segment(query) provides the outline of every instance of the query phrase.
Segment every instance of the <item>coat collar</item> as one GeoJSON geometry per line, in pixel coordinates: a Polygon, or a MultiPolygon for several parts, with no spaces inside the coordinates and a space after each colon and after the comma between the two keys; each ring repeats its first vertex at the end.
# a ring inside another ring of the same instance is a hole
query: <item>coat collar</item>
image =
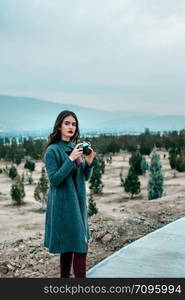
{"type": "Polygon", "coordinates": [[[58,141],[55,143],[58,144],[62,150],[66,152],[69,151],[73,150],[76,144],[70,141],[68,142],[66,142],[62,140],[58,141]]]}

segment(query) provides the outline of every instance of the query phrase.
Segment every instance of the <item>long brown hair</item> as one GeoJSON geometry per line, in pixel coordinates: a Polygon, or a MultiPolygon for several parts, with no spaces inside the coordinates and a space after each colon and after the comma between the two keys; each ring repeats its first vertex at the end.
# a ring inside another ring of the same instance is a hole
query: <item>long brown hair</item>
{"type": "Polygon", "coordinates": [[[75,119],[76,123],[76,129],[75,134],[69,139],[73,142],[77,143],[80,136],[79,127],[79,123],[76,115],[74,112],[67,110],[63,110],[65,111],[60,112],[56,119],[53,129],[52,133],[48,136],[48,140],[45,149],[46,150],[48,146],[60,140],[61,140],[61,132],[59,129],[65,117],[71,116],[75,119]]]}

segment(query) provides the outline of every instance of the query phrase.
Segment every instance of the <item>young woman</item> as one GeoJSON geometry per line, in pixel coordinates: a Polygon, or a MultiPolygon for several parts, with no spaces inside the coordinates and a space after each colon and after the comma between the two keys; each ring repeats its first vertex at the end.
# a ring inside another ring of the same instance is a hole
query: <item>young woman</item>
{"type": "Polygon", "coordinates": [[[44,158],[46,168],[50,184],[48,195],[45,225],[45,229],[44,246],[48,248],[50,253],[60,253],[60,277],[70,277],[70,272],[73,261],[74,277],[86,277],[86,259],[88,248],[89,233],[86,194],[86,185],[85,181],[90,178],[92,171],[92,162],[96,154],[90,146],[91,153],[87,155],[83,154],[81,143],[78,143],[79,137],[79,125],[78,120],[74,112],[64,110],[60,113],[57,118],[54,125],[53,132],[49,135],[44,158]]]}

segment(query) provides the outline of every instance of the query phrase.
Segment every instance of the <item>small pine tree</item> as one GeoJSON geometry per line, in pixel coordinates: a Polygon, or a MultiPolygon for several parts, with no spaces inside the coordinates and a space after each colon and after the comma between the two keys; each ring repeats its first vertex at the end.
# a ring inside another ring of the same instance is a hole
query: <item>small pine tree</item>
{"type": "Polygon", "coordinates": [[[91,216],[98,213],[98,210],[96,206],[96,203],[93,196],[94,196],[93,192],[91,189],[90,195],[88,201],[89,202],[88,209],[88,216],[91,216]]]}
{"type": "Polygon", "coordinates": [[[141,165],[142,174],[146,175],[145,174],[146,172],[149,168],[148,164],[145,158],[145,156],[142,156],[141,165]]]}
{"type": "Polygon", "coordinates": [[[129,163],[131,167],[132,165],[135,171],[138,175],[142,175],[141,164],[142,156],[140,152],[139,151],[139,150],[134,151],[136,152],[132,152],[132,154],[129,160],[129,163]]]}
{"type": "Polygon", "coordinates": [[[172,147],[169,151],[169,162],[172,169],[176,169],[176,166],[177,156],[179,153],[178,154],[178,149],[174,147],[172,147]]]}
{"type": "Polygon", "coordinates": [[[177,156],[176,163],[176,170],[179,172],[185,172],[185,153],[181,153],[183,154],[177,156]]]}
{"type": "Polygon", "coordinates": [[[112,164],[112,155],[108,155],[110,156],[106,158],[106,162],[109,164],[112,164]]]}
{"type": "Polygon", "coordinates": [[[104,174],[105,168],[105,162],[103,158],[104,157],[99,157],[99,162],[102,174],[104,174]]]}
{"type": "Polygon", "coordinates": [[[11,179],[14,180],[18,174],[16,167],[13,166],[9,169],[9,173],[8,174],[11,179]]]}
{"type": "Polygon", "coordinates": [[[150,169],[149,179],[148,184],[148,200],[150,200],[162,197],[163,191],[163,176],[161,170],[162,166],[160,160],[160,156],[154,151],[152,154],[150,169]]]}
{"type": "Polygon", "coordinates": [[[15,161],[16,165],[20,165],[21,161],[21,158],[17,156],[16,155],[15,161]]]}
{"type": "Polygon", "coordinates": [[[30,160],[31,161],[27,160],[26,161],[26,162],[24,166],[24,168],[28,169],[31,173],[32,172],[35,170],[35,163],[34,162],[30,160]]]}
{"type": "Polygon", "coordinates": [[[25,182],[25,177],[23,172],[21,178],[23,185],[25,182]]]}
{"type": "Polygon", "coordinates": [[[139,194],[140,192],[140,183],[139,178],[132,165],[131,165],[129,169],[128,175],[124,181],[123,180],[123,185],[125,192],[130,193],[131,197],[130,198],[132,199],[134,194],[139,194]]]}
{"type": "Polygon", "coordinates": [[[35,200],[40,202],[41,204],[41,209],[43,210],[45,209],[45,205],[47,200],[48,182],[48,180],[46,174],[45,168],[43,167],[42,169],[41,176],[37,185],[36,186],[35,190],[34,191],[34,196],[35,200]]]}
{"type": "Polygon", "coordinates": [[[93,161],[93,172],[89,182],[90,184],[89,188],[91,189],[89,190],[93,190],[93,193],[96,194],[101,194],[102,192],[103,186],[104,186],[101,179],[102,175],[102,172],[100,163],[98,158],[96,156],[95,159],[93,161]]]}
{"type": "Polygon", "coordinates": [[[120,175],[120,184],[123,188],[124,187],[124,183],[123,172],[123,166],[120,170],[119,177],[120,175]]]}
{"type": "Polygon", "coordinates": [[[30,185],[34,184],[33,183],[33,177],[30,175],[28,179],[30,185]]]}
{"type": "Polygon", "coordinates": [[[15,154],[15,163],[18,165],[20,165],[21,162],[24,157],[25,153],[25,151],[23,147],[21,146],[20,145],[15,154]]]}
{"type": "Polygon", "coordinates": [[[9,169],[7,165],[6,165],[4,169],[5,174],[9,176],[9,169]]]}
{"type": "Polygon", "coordinates": [[[18,173],[15,179],[15,181],[11,186],[11,196],[12,200],[16,201],[17,205],[21,205],[23,202],[24,196],[25,198],[24,182],[23,176],[22,175],[22,179],[18,173]]]}

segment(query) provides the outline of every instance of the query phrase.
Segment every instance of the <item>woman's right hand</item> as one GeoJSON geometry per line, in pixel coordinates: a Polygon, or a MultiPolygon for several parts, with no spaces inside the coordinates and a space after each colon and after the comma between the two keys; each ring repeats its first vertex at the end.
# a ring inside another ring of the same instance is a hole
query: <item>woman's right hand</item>
{"type": "Polygon", "coordinates": [[[81,146],[79,145],[82,145],[82,143],[78,143],[73,150],[69,156],[69,158],[73,161],[80,157],[80,155],[81,157],[83,153],[83,149],[79,147],[81,146]]]}

